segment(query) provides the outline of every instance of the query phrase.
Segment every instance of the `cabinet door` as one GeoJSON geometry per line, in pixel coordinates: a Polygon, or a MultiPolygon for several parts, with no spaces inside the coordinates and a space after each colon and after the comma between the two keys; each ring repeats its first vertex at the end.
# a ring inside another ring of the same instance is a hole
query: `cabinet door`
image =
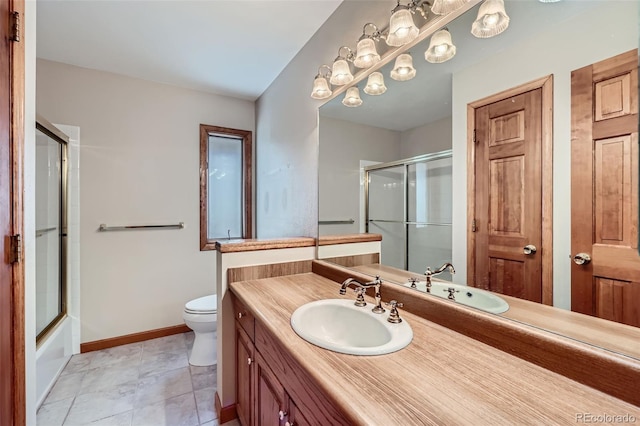
{"type": "Polygon", "coordinates": [[[254,426],[283,426],[287,416],[285,404],[286,398],[285,392],[283,387],[271,371],[262,357],[256,351],[256,377],[254,390],[256,399],[255,405],[256,409],[255,413],[254,426]]]}
{"type": "Polygon", "coordinates": [[[252,380],[252,373],[255,365],[254,358],[255,349],[253,344],[237,322],[235,326],[236,330],[236,381],[237,385],[236,390],[236,407],[239,420],[243,426],[250,426],[252,423],[252,395],[253,391],[252,380]]]}
{"type": "Polygon", "coordinates": [[[290,398],[288,403],[289,407],[289,414],[287,422],[286,421],[285,426],[307,426],[311,424],[304,416],[300,411],[293,401],[290,398]]]}

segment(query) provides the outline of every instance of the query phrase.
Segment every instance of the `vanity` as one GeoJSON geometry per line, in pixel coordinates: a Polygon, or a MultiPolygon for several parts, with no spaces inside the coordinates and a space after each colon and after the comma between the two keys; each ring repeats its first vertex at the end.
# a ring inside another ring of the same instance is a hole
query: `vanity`
{"type": "MultiPolygon", "coordinates": [[[[382,284],[382,299],[389,302],[389,297],[404,298],[406,309],[400,308],[400,316],[413,329],[413,341],[402,350],[384,355],[366,356],[347,355],[320,348],[299,337],[290,325],[291,314],[299,307],[314,300],[329,299],[356,300],[352,291],[343,297],[339,293],[341,278],[350,271],[314,260],[313,272],[230,283],[235,319],[237,370],[237,413],[242,425],[367,424],[574,424],[589,415],[625,416],[640,419],[639,401],[625,402],[634,397],[627,392],[619,393],[617,397],[574,380],[540,365],[547,361],[526,360],[498,347],[438,323],[438,311],[444,310],[454,323],[462,321],[473,325],[478,319],[496,321],[500,318],[465,308],[391,284],[382,284]],[[422,305],[435,313],[431,317],[418,307],[422,305]]],[[[604,364],[624,361],[597,349],[579,347],[580,351],[600,357],[601,362],[591,364],[595,377],[604,364]]],[[[627,362],[625,374],[632,373],[620,386],[630,386],[629,392],[634,393],[640,376],[640,364],[627,362]]],[[[506,322],[501,330],[503,342],[511,346],[518,338],[517,325],[506,322]]],[[[576,363],[558,351],[553,356],[557,362],[576,363]]],[[[527,330],[531,342],[540,337],[535,330],[527,330]]],[[[373,298],[367,297],[367,309],[374,307],[373,298]]],[[[572,344],[560,341],[558,348],[572,344]]],[[[556,350],[548,345],[546,351],[551,353],[556,350]]]]}

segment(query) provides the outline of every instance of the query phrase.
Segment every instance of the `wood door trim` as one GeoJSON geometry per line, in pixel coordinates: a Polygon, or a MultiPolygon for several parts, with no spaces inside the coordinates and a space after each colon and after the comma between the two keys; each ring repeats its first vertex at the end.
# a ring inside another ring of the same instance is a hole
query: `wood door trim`
{"type": "MultiPolygon", "coordinates": [[[[24,236],[23,217],[24,213],[23,202],[23,161],[25,126],[25,48],[24,25],[20,25],[20,42],[11,43],[11,139],[12,170],[10,172],[12,176],[12,233],[24,236]]],[[[13,317],[13,406],[13,422],[17,425],[26,424],[25,334],[25,314],[24,249],[19,260],[13,267],[12,275],[13,287],[13,301],[12,305],[13,317]]],[[[13,0],[10,6],[12,10],[17,12],[24,22],[25,10],[25,0],[13,0]]]]}
{"type": "Polygon", "coordinates": [[[472,282],[475,278],[475,249],[476,239],[472,227],[472,222],[475,217],[476,200],[475,195],[475,145],[474,141],[475,115],[476,109],[532,90],[542,89],[542,111],[541,118],[542,132],[541,136],[542,142],[542,243],[543,248],[542,253],[542,304],[553,305],[553,181],[553,74],[467,104],[467,266],[467,281],[472,282]]]}

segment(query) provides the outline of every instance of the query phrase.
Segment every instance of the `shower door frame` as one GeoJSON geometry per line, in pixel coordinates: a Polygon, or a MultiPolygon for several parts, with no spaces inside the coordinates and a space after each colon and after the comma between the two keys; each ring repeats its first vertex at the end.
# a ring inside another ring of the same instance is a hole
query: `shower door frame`
{"type": "Polygon", "coordinates": [[[402,223],[404,228],[403,237],[404,238],[403,251],[404,269],[408,271],[409,259],[409,225],[442,225],[438,224],[419,222],[413,222],[408,220],[408,206],[409,200],[408,183],[408,169],[410,165],[443,159],[452,158],[453,150],[444,150],[436,152],[417,156],[385,163],[376,164],[363,168],[365,175],[364,183],[365,211],[365,232],[369,234],[369,225],[370,221],[376,222],[397,223],[402,223]],[[382,170],[396,167],[403,166],[403,221],[383,220],[378,220],[370,219],[369,212],[369,194],[370,172],[373,171],[382,170]]]}
{"type": "Polygon", "coordinates": [[[36,117],[36,130],[38,130],[54,141],[60,144],[60,194],[59,223],[60,227],[59,234],[60,238],[59,245],[59,285],[60,311],[57,316],[50,321],[36,336],[36,345],[45,339],[50,331],[66,317],[67,313],[67,262],[68,258],[67,254],[68,236],[68,210],[67,206],[68,194],[68,148],[69,140],[67,136],[59,130],[52,124],[42,117],[38,115],[36,117]]]}

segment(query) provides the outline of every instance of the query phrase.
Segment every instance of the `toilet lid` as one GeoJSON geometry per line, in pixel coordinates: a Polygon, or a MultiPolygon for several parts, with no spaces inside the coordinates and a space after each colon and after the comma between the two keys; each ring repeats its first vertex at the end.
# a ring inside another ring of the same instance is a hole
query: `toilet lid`
{"type": "Polygon", "coordinates": [[[185,304],[185,311],[195,313],[217,313],[217,295],[210,295],[195,299],[190,301],[185,304]]]}

